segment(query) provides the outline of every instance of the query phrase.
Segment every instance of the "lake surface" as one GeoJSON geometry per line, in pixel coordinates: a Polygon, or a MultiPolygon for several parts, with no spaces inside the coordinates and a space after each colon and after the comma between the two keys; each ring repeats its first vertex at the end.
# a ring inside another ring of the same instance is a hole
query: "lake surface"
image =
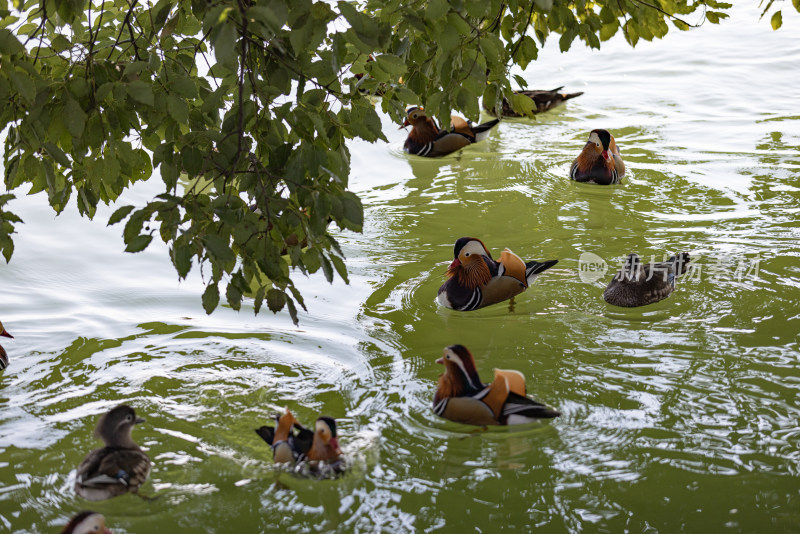
{"type": "MultiPolygon", "coordinates": [[[[89,507],[105,514],[114,533],[353,532],[495,532],[501,529],[548,532],[779,532],[800,530],[800,86],[800,17],[784,2],[784,28],[774,33],[754,8],[737,8],[731,20],[630,48],[618,37],[596,52],[580,47],[561,55],[554,39],[524,75],[534,88],[565,87],[586,94],[535,120],[504,120],[487,141],[444,159],[428,160],[402,154],[404,132],[384,118],[389,144],[353,143],[352,187],[366,202],[365,232],[338,235],[348,259],[351,283],[327,285],[321,273],[299,281],[309,309],[294,328],[287,315],[220,308],[209,318],[202,310],[199,272],[179,283],[162,245],[136,255],[124,254],[120,226],[104,226],[112,208],[100,210],[94,224],[70,212],[55,218],[41,195],[20,198],[11,208],[23,217],[11,265],[0,265],[0,318],[16,339],[3,341],[12,363],[0,376],[0,532],[55,533],[76,511],[89,507]],[[482,433],[435,417],[430,405],[442,367],[434,363],[444,347],[457,342],[470,347],[485,380],[495,367],[518,369],[527,376],[530,394],[564,412],[552,423],[482,433]],[[507,246],[525,258],[561,260],[515,301],[464,314],[441,308],[433,301],[458,236],[479,236],[495,254],[507,246]],[[75,469],[87,451],[100,445],[91,435],[98,415],[125,401],[147,419],[133,434],[153,459],[153,471],[142,492],[158,497],[150,503],[131,495],[99,503],[86,503],[72,493],[75,469]],[[270,448],[252,431],[285,405],[309,425],[321,412],[335,417],[352,472],[336,481],[301,480],[273,468],[270,448]],[[620,257],[630,252],[659,258],[687,249],[698,266],[666,301],[630,311],[605,304],[600,295],[612,272],[593,282],[581,279],[579,257],[591,251],[616,269],[620,257]],[[566,173],[591,129],[600,127],[614,133],[628,167],[624,186],[604,187],[572,183],[566,173]]],[[[125,202],[142,204],[161,187],[158,178],[131,191],[125,202]]]]}

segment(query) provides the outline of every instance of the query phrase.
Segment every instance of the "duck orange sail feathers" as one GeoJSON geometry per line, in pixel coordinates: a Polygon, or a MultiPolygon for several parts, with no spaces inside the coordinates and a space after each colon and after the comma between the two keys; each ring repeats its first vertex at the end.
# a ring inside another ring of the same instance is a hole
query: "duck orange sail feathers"
{"type": "Polygon", "coordinates": [[[561,412],[527,397],[524,375],[517,371],[496,369],[492,384],[483,384],[476,370],[473,356],[467,348],[461,345],[454,345],[445,348],[442,357],[436,362],[445,365],[445,372],[439,377],[439,385],[433,401],[433,407],[436,414],[453,421],[472,425],[513,425],[529,423],[542,419],[558,417],[561,412]]]}
{"type": "Polygon", "coordinates": [[[76,493],[85,499],[94,501],[107,499],[131,492],[135,493],[148,477],[151,467],[150,459],[131,438],[131,432],[134,425],[144,422],[144,419],[137,417],[134,409],[126,405],[120,405],[107,413],[100,418],[95,429],[95,436],[103,440],[105,446],[89,453],[77,469],[75,488],[76,493]]]}
{"type": "Polygon", "coordinates": [[[422,108],[412,107],[407,110],[407,116],[402,127],[413,126],[404,144],[404,150],[411,154],[427,157],[437,157],[446,155],[472,144],[483,140],[489,135],[489,131],[500,121],[497,119],[478,125],[457,116],[451,116],[451,130],[443,130],[438,127],[433,119],[427,116],[422,108]]]}
{"type": "Polygon", "coordinates": [[[578,157],[573,162],[570,169],[570,178],[576,181],[604,185],[608,185],[620,183],[625,173],[625,166],[614,138],[606,129],[596,129],[591,132],[585,145],[578,157]]]}
{"type": "Polygon", "coordinates": [[[448,280],[440,287],[436,300],[443,306],[460,311],[469,311],[507,300],[525,291],[542,272],[555,265],[558,260],[524,262],[521,258],[508,249],[502,251],[499,263],[495,261],[481,240],[470,237],[462,237],[456,241],[454,248],[454,258],[447,271],[448,280]]]}
{"type": "MultiPolygon", "coordinates": [[[[7,354],[4,348],[0,344],[0,370],[4,369],[8,366],[9,362],[7,354]]],[[[1,322],[0,325],[0,336],[9,338],[13,339],[12,335],[6,331],[1,322]]]]}

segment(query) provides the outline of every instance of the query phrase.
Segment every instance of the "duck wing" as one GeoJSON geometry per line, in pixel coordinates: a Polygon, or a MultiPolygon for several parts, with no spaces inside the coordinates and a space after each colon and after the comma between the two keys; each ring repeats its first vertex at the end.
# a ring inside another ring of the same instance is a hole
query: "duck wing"
{"type": "Polygon", "coordinates": [[[132,491],[136,491],[140,485],[144,482],[149,474],[151,465],[149,457],[142,450],[105,447],[91,452],[78,468],[76,484],[85,487],[101,487],[109,485],[122,485],[132,491]]]}
{"type": "Polygon", "coordinates": [[[511,392],[508,397],[502,411],[501,420],[501,424],[506,424],[510,425],[526,423],[541,419],[547,419],[561,416],[560,412],[544,404],[527,397],[511,392]]]}

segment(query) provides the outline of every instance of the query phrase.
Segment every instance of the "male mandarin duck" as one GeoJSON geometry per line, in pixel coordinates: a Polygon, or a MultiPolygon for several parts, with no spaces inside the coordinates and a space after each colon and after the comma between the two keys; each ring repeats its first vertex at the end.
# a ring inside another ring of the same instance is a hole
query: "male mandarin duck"
{"type": "Polygon", "coordinates": [[[412,129],[407,138],[404,145],[404,150],[411,154],[428,157],[437,157],[446,155],[461,149],[468,145],[481,141],[487,137],[490,131],[499,121],[497,119],[478,125],[457,116],[451,116],[451,127],[450,131],[440,129],[432,118],[428,117],[422,108],[416,107],[410,107],[407,111],[407,116],[402,127],[411,125],[412,129]]]}
{"type": "Polygon", "coordinates": [[[345,468],[339,461],[342,454],[338,444],[336,424],[335,419],[325,416],[320,417],[316,420],[314,432],[301,425],[287,408],[285,414],[276,417],[277,423],[276,427],[263,426],[256,429],[256,433],[273,448],[273,455],[275,463],[292,463],[301,464],[307,461],[314,462],[316,466],[321,462],[332,464],[334,472],[341,472],[345,468]],[[293,432],[296,428],[297,433],[293,432]]]}
{"type": "Polygon", "coordinates": [[[91,511],[83,511],[73,516],[61,532],[61,534],[112,534],[112,531],[105,526],[105,518],[102,514],[91,511]]]}
{"type": "Polygon", "coordinates": [[[435,361],[445,365],[445,371],[439,378],[438,387],[433,402],[433,409],[437,415],[456,422],[477,425],[518,425],[561,416],[559,411],[527,397],[524,375],[518,371],[495,369],[494,381],[490,384],[482,383],[477,372],[473,356],[467,348],[461,345],[455,345],[444,348],[443,357],[435,361]]]}
{"type": "Polygon", "coordinates": [[[586,182],[607,185],[620,183],[625,172],[625,166],[614,138],[606,129],[596,129],[591,131],[588,139],[582,151],[572,164],[570,170],[570,178],[579,182],[586,182]]]}
{"type": "Polygon", "coordinates": [[[126,405],[120,405],[102,416],[98,421],[95,431],[95,436],[103,441],[105,446],[89,453],[78,468],[75,485],[76,493],[86,499],[93,501],[108,499],[130,492],[136,493],[150,473],[151,463],[149,458],[131,438],[131,432],[134,425],[145,421],[137,417],[134,409],[126,405]]]}
{"type": "MultiPolygon", "coordinates": [[[[6,352],[2,346],[0,346],[0,370],[4,369],[8,366],[9,362],[8,357],[6,352]]],[[[13,339],[12,335],[6,331],[1,322],[0,325],[0,336],[7,337],[13,339]]]]}
{"type": "Polygon", "coordinates": [[[462,237],[456,241],[454,248],[454,259],[447,271],[448,280],[439,288],[437,299],[442,306],[461,311],[469,311],[507,300],[525,291],[540,273],[555,265],[558,260],[524,262],[521,258],[506,248],[501,254],[499,262],[494,261],[490,253],[481,240],[470,237],[462,237]]]}
{"type": "MultiPolygon", "coordinates": [[[[553,109],[570,99],[581,96],[584,92],[568,93],[560,93],[564,86],[551,90],[527,90],[517,91],[514,93],[529,97],[534,101],[535,107],[535,113],[542,113],[553,109]]],[[[512,107],[508,100],[504,98],[502,104],[502,116],[507,117],[522,117],[523,115],[516,112],[512,107]]],[[[483,105],[486,110],[495,115],[497,114],[494,107],[490,107],[488,102],[484,100],[483,105]]]]}
{"type": "Polygon", "coordinates": [[[603,298],[610,304],[623,307],[632,307],[643,306],[657,302],[666,298],[674,291],[677,277],[688,271],[690,259],[689,253],[683,252],[670,258],[665,262],[642,264],[637,254],[630,254],[626,260],[621,270],[617,272],[608,285],[603,294],[603,298]]]}

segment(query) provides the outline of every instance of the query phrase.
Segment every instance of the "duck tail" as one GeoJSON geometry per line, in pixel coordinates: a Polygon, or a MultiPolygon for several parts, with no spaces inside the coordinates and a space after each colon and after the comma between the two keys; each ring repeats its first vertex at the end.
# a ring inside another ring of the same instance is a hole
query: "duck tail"
{"type": "Polygon", "coordinates": [[[564,101],[574,98],[575,98],[584,94],[584,92],[577,92],[575,93],[565,93],[561,94],[562,97],[564,101]]]}
{"type": "Polygon", "coordinates": [[[471,127],[474,134],[476,141],[481,141],[488,137],[490,130],[500,122],[500,119],[496,119],[471,127]]]}
{"type": "Polygon", "coordinates": [[[272,445],[274,440],[275,432],[275,428],[267,426],[262,426],[254,431],[268,444],[272,445]]]}
{"type": "Polygon", "coordinates": [[[550,260],[542,262],[532,261],[526,263],[526,278],[529,284],[541,273],[557,264],[559,260],[550,260]]]}

